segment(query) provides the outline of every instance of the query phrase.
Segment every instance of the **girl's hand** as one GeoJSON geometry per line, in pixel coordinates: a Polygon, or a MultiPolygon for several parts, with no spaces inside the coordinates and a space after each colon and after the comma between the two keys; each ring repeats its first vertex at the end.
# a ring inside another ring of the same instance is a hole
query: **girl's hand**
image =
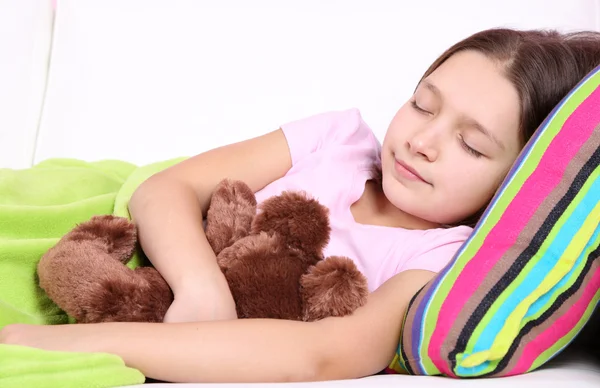
{"type": "Polygon", "coordinates": [[[73,325],[39,325],[17,324],[12,324],[4,327],[0,332],[0,344],[16,345],[32,347],[52,351],[80,351],[83,349],[76,349],[76,341],[72,341],[71,331],[76,330],[72,328],[73,325]]]}
{"type": "Polygon", "coordinates": [[[174,290],[175,299],[166,314],[163,321],[167,323],[224,320],[236,319],[237,317],[234,301],[227,282],[224,276],[217,266],[215,271],[206,272],[187,283],[182,285],[174,290]]]}

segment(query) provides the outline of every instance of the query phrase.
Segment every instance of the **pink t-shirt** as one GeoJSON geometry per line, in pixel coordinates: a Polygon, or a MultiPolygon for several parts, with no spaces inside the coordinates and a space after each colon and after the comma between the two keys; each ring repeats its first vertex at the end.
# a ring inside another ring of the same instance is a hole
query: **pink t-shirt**
{"type": "Polygon", "coordinates": [[[395,274],[410,269],[422,269],[438,272],[450,261],[472,231],[470,227],[462,226],[445,229],[416,230],[361,224],[355,221],[350,210],[351,205],[361,197],[367,180],[371,178],[373,163],[379,160],[381,146],[371,129],[363,120],[357,109],[324,113],[289,123],[282,126],[291,153],[292,167],[285,176],[275,181],[256,193],[257,201],[262,201],[285,190],[302,190],[330,209],[331,240],[324,250],[325,257],[335,255],[348,257],[354,260],[359,270],[367,277],[370,292],[376,289],[395,274]]]}

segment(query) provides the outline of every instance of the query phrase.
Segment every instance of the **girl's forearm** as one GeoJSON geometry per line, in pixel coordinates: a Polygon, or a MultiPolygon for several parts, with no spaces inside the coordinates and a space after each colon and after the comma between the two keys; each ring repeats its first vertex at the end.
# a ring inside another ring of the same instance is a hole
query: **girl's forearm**
{"type": "Polygon", "coordinates": [[[319,367],[322,363],[322,342],[317,339],[323,336],[318,322],[310,323],[280,320],[237,320],[214,322],[163,324],[141,323],[116,323],[69,325],[71,339],[75,341],[79,350],[111,353],[122,357],[127,365],[138,369],[148,377],[171,382],[269,382],[310,381],[319,379],[319,367]]]}
{"type": "Polygon", "coordinates": [[[174,382],[249,382],[308,381],[358,378],[377,373],[387,366],[397,350],[403,320],[410,300],[435,274],[429,271],[409,270],[395,276],[369,295],[369,301],[350,315],[342,317],[331,317],[315,322],[304,322],[269,319],[249,319],[183,323],[115,323],[60,325],[9,325],[0,331],[0,343],[29,346],[49,350],[87,352],[108,352],[122,357],[127,365],[140,369],[147,377],[174,382]]]}
{"type": "Polygon", "coordinates": [[[216,257],[205,236],[202,224],[203,217],[201,207],[193,189],[175,180],[161,179],[154,179],[146,182],[134,193],[129,205],[130,212],[137,225],[140,243],[144,251],[153,265],[162,275],[175,293],[180,289],[191,283],[197,283],[202,275],[208,272],[220,273],[216,261],[216,257]]]}

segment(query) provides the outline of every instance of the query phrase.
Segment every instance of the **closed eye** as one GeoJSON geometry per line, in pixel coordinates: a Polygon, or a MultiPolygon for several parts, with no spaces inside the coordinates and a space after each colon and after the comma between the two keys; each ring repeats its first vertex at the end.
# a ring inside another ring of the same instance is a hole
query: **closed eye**
{"type": "Polygon", "coordinates": [[[485,155],[483,155],[483,154],[469,146],[464,140],[464,139],[461,134],[459,137],[459,140],[463,148],[469,153],[475,157],[479,158],[485,155]]]}
{"type": "Polygon", "coordinates": [[[413,108],[414,109],[420,113],[426,114],[430,114],[432,112],[429,112],[419,106],[416,102],[416,100],[410,100],[410,103],[413,108]]]}
{"type": "MultiPolygon", "coordinates": [[[[485,155],[476,150],[467,144],[464,139],[462,135],[458,136],[462,147],[469,153],[473,156],[477,158],[484,156],[485,155]]],[[[409,101],[413,109],[420,113],[428,115],[432,113],[420,107],[416,102],[414,99],[409,101]]]]}

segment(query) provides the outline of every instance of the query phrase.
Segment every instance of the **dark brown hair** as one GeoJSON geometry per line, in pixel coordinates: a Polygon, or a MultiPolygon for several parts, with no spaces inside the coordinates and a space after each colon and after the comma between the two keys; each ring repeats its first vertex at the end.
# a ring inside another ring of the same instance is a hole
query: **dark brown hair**
{"type": "MultiPolygon", "coordinates": [[[[476,33],[453,45],[438,57],[425,72],[419,83],[426,78],[451,56],[461,51],[472,50],[482,53],[498,63],[507,79],[513,84],[519,95],[521,108],[519,133],[522,146],[526,144],[544,119],[569,91],[591,71],[600,64],[600,32],[584,31],[561,33],[555,30],[519,30],[504,28],[493,28],[476,33]]],[[[488,204],[486,204],[479,212],[454,225],[464,225],[475,226],[488,204]]],[[[378,172],[375,179],[381,180],[381,169],[377,166],[378,172]]]]}

